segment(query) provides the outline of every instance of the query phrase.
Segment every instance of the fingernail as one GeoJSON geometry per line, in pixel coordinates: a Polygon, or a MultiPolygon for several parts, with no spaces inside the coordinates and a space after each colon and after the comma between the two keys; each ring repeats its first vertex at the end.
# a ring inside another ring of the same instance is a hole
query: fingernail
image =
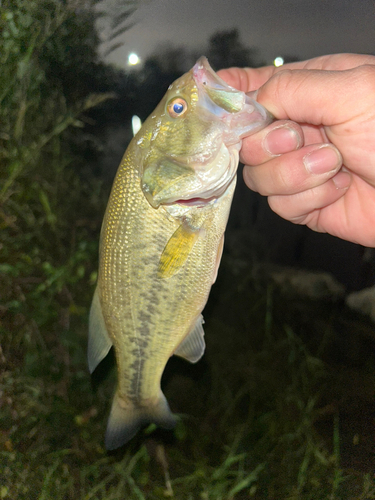
{"type": "Polygon", "coordinates": [[[263,145],[265,150],[271,155],[277,155],[293,151],[299,148],[302,144],[302,139],[295,129],[294,129],[289,126],[282,126],[273,129],[265,136],[263,145]]]}
{"type": "Polygon", "coordinates": [[[342,163],[342,159],[340,153],[333,147],[329,145],[323,145],[309,153],[303,158],[303,161],[307,170],[311,173],[316,174],[320,174],[329,173],[338,169],[338,168],[342,163]]]}
{"type": "Polygon", "coordinates": [[[351,182],[351,175],[346,171],[340,170],[332,179],[336,188],[337,189],[341,190],[346,189],[350,186],[351,182]]]}

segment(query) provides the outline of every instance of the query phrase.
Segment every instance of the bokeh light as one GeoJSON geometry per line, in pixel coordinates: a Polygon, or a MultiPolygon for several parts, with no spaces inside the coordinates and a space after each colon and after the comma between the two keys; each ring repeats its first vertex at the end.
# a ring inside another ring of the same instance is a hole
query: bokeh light
{"type": "Polygon", "coordinates": [[[280,56],[279,56],[275,58],[273,63],[275,67],[279,67],[283,65],[284,63],[284,59],[280,56]]]}
{"type": "Polygon", "coordinates": [[[139,64],[140,60],[139,56],[135,53],[130,53],[128,57],[128,64],[133,66],[139,64]]]}

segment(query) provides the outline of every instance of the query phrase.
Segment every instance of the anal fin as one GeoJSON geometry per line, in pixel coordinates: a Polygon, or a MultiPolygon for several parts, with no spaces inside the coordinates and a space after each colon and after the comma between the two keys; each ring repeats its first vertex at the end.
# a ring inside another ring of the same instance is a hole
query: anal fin
{"type": "Polygon", "coordinates": [[[182,357],[192,363],[196,363],[203,355],[205,350],[205,346],[203,325],[204,321],[202,315],[199,315],[194,327],[175,350],[174,354],[178,356],[182,357]]]}

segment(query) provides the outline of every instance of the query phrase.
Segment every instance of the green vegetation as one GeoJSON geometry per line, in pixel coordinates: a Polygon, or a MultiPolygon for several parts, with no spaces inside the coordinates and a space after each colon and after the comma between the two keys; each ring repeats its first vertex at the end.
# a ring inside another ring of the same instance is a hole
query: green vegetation
{"type": "Polygon", "coordinates": [[[107,77],[112,73],[96,60],[97,39],[92,12],[82,9],[77,15],[73,3],[54,0],[3,0],[0,9],[0,224],[0,500],[131,500],[171,498],[186,500],[272,499],[277,500],[346,500],[375,499],[374,460],[369,440],[374,409],[375,371],[371,325],[344,308],[342,303],[286,298],[265,279],[254,279],[250,260],[245,272],[237,273],[233,255],[225,253],[222,268],[205,313],[207,354],[196,366],[171,358],[163,381],[167,398],[181,418],[174,433],[148,426],[123,449],[107,454],[103,448],[103,436],[115,378],[110,359],[91,380],[86,365],[87,316],[96,276],[98,237],[109,188],[93,176],[85,154],[87,111],[109,96],[97,92],[110,90],[107,77]]]}

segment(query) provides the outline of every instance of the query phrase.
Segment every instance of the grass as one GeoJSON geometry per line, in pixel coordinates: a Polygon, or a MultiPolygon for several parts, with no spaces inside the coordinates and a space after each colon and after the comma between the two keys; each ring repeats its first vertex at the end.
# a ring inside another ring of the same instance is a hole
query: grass
{"type": "MultiPolygon", "coordinates": [[[[366,321],[343,309],[341,304],[285,300],[269,283],[255,285],[248,277],[236,282],[230,272],[230,260],[224,260],[223,271],[206,310],[207,353],[203,361],[194,366],[177,359],[172,359],[166,370],[163,386],[172,407],[181,417],[174,433],[149,426],[124,448],[108,454],[103,450],[103,435],[115,375],[110,368],[93,386],[87,371],[85,358],[86,316],[72,316],[69,328],[59,330],[58,322],[47,332],[33,333],[26,339],[14,332],[3,349],[1,383],[1,409],[0,497],[14,500],[79,499],[158,499],[163,498],[194,499],[315,499],[375,499],[375,483],[370,470],[342,461],[344,443],[353,436],[342,436],[342,419],[348,419],[348,401],[356,401],[351,392],[357,390],[351,381],[354,370],[369,380],[374,374],[373,354],[368,355],[365,363],[357,367],[347,351],[338,360],[333,353],[337,335],[342,335],[343,325],[358,324],[358,343],[363,342],[363,332],[372,329],[366,321]]],[[[358,412],[371,396],[365,392],[354,410],[358,412]]]]}

